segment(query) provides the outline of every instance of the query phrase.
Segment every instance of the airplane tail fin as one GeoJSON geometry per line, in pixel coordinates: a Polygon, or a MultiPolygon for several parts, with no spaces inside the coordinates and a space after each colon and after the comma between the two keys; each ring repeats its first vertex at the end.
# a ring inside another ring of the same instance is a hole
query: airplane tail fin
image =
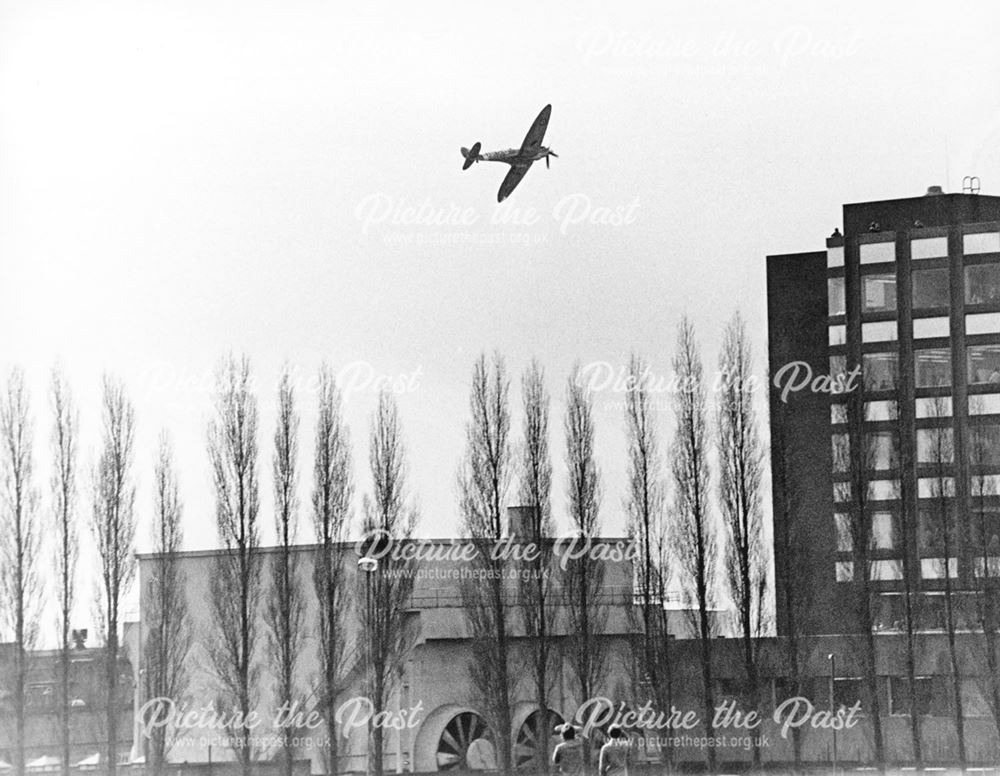
{"type": "Polygon", "coordinates": [[[461,148],[461,152],[465,160],[462,170],[467,170],[472,164],[480,159],[479,152],[481,148],[481,143],[479,141],[473,145],[472,149],[461,148]]]}

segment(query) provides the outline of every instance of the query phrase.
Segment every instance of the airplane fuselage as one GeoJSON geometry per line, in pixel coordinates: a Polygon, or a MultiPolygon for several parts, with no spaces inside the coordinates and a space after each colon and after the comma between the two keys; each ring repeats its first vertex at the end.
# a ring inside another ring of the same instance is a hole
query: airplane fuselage
{"type": "Polygon", "coordinates": [[[486,161],[494,161],[501,162],[513,165],[522,164],[529,164],[542,159],[549,153],[549,149],[545,147],[540,147],[534,153],[528,152],[522,153],[521,149],[508,149],[480,154],[479,159],[486,161]]]}

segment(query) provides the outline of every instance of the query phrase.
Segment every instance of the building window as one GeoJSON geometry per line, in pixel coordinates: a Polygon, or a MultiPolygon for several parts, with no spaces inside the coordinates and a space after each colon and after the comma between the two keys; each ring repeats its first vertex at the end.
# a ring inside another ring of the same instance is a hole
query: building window
{"type": "Polygon", "coordinates": [[[970,488],[972,497],[976,499],[1000,494],[1000,475],[975,475],[970,478],[970,488]]]}
{"type": "Polygon", "coordinates": [[[944,235],[939,237],[923,238],[915,239],[911,240],[911,259],[916,260],[948,257],[948,239],[944,235]]]}
{"type": "Polygon", "coordinates": [[[981,552],[974,560],[974,573],[977,578],[993,578],[1000,577],[1000,557],[996,557],[1000,549],[1000,544],[995,549],[990,547],[988,556],[985,558],[981,552]]]}
{"type": "Polygon", "coordinates": [[[874,422],[895,420],[897,416],[896,402],[891,400],[878,400],[876,401],[870,401],[865,403],[865,420],[874,422]]]}
{"type": "Polygon", "coordinates": [[[1000,414],[1000,393],[989,393],[987,394],[974,394],[969,396],[968,403],[968,410],[970,415],[977,415],[1000,414]]]}
{"type": "Polygon", "coordinates": [[[873,547],[878,550],[890,550],[894,548],[894,515],[890,512],[876,512],[871,515],[872,523],[872,528],[871,528],[873,547]]]}
{"type": "Polygon", "coordinates": [[[945,497],[953,497],[955,494],[955,485],[953,477],[922,477],[918,479],[918,498],[927,499],[945,497]]]}
{"type": "Polygon", "coordinates": [[[930,715],[936,692],[935,683],[933,677],[914,677],[913,693],[911,693],[908,677],[903,676],[891,676],[890,681],[890,715],[897,716],[909,716],[915,707],[918,716],[930,715]]]}
{"type": "Polygon", "coordinates": [[[873,630],[878,631],[892,630],[897,631],[903,629],[905,614],[902,605],[902,598],[898,595],[890,595],[882,594],[879,598],[874,616],[873,630]]]}
{"type": "Polygon", "coordinates": [[[1000,313],[966,314],[965,325],[967,335],[988,334],[993,334],[1000,333],[1000,313]]]}
{"type": "Polygon", "coordinates": [[[875,560],[870,562],[870,581],[894,581],[903,579],[901,561],[897,559],[889,560],[875,560]]]}
{"type": "Polygon", "coordinates": [[[844,266],[844,246],[835,246],[827,248],[827,264],[828,268],[831,268],[844,266]]]}
{"type": "Polygon", "coordinates": [[[834,473],[845,473],[849,470],[850,456],[850,450],[849,435],[845,433],[843,434],[833,434],[831,438],[833,469],[834,473]]]}
{"type": "Polygon", "coordinates": [[[889,390],[895,389],[898,366],[896,353],[872,353],[862,355],[862,364],[865,388],[870,391],[889,390]]]}
{"type": "MultiPolygon", "coordinates": [[[[945,579],[946,566],[944,558],[923,558],[921,561],[921,574],[923,579],[945,579]]],[[[957,558],[952,557],[947,559],[947,574],[948,578],[957,578],[958,574],[958,567],[957,558]]]]}
{"type": "Polygon", "coordinates": [[[848,408],[846,404],[839,403],[831,405],[831,424],[846,424],[848,421],[848,408]]]}
{"type": "Polygon", "coordinates": [[[951,356],[950,349],[943,348],[941,349],[926,349],[916,350],[914,354],[915,366],[915,383],[917,387],[933,387],[950,386],[952,381],[951,366],[951,356]]]}
{"type": "Polygon", "coordinates": [[[974,345],[967,347],[967,353],[969,372],[969,384],[1000,384],[1000,345],[974,345]]]}
{"type": "Polygon", "coordinates": [[[1000,264],[984,264],[965,267],[965,300],[967,304],[995,304],[1000,303],[1000,264]]]}
{"type": "Polygon", "coordinates": [[[844,282],[844,277],[828,278],[828,315],[833,316],[844,315],[846,311],[846,302],[844,282]]]}
{"type": "Polygon", "coordinates": [[[880,501],[893,500],[899,497],[899,484],[897,480],[870,480],[868,484],[868,499],[871,501],[880,501]]]}
{"type": "Polygon", "coordinates": [[[897,304],[897,284],[895,274],[875,274],[863,276],[862,293],[862,308],[864,312],[878,312],[895,311],[897,304]]]}
{"type": "Polygon", "coordinates": [[[954,459],[953,430],[947,427],[917,428],[917,459],[920,464],[935,464],[952,463],[954,459]]]}
{"type": "Polygon", "coordinates": [[[949,525],[948,548],[953,551],[957,544],[957,527],[950,511],[943,517],[941,509],[923,507],[918,510],[918,530],[917,534],[918,550],[921,555],[941,554],[945,552],[945,537],[944,532],[945,516],[949,525]]]}
{"type": "Polygon", "coordinates": [[[844,708],[849,709],[861,702],[864,694],[864,683],[862,679],[858,678],[845,678],[835,677],[833,681],[833,704],[836,709],[844,708]]]}
{"type": "Polygon", "coordinates": [[[835,578],[837,582],[851,582],[853,579],[853,561],[839,561],[835,563],[835,578]]]}
{"type": "Polygon", "coordinates": [[[848,513],[834,513],[836,537],[837,552],[851,552],[853,547],[852,535],[850,517],[848,513]]]}
{"type": "Polygon", "coordinates": [[[896,460],[895,448],[893,434],[888,432],[869,433],[869,444],[870,468],[880,471],[890,470],[894,467],[896,460]]]}
{"type": "Polygon", "coordinates": [[[897,321],[890,321],[862,323],[862,342],[868,342],[895,341],[897,337],[897,321]]]}
{"type": "Polygon", "coordinates": [[[949,396],[935,397],[917,398],[915,401],[915,410],[917,418],[927,418],[950,417],[952,414],[952,398],[949,396]]]}
{"type": "MultiPolygon", "coordinates": [[[[945,599],[943,595],[925,594],[921,599],[918,611],[920,629],[931,630],[940,630],[945,628],[946,618],[945,599]]],[[[951,694],[946,691],[934,694],[949,698],[951,694]]]]}
{"type": "Polygon", "coordinates": [[[968,444],[968,453],[969,463],[974,466],[995,466],[1000,464],[1000,425],[992,424],[976,424],[969,427],[968,444]]]}
{"type": "Polygon", "coordinates": [[[1000,252],[1000,232],[985,232],[983,233],[967,234],[963,236],[963,251],[965,255],[1000,252]]]}
{"type": "Polygon", "coordinates": [[[950,337],[950,319],[947,317],[934,317],[932,318],[917,318],[913,320],[913,335],[915,339],[950,337]]]}
{"type": "Polygon", "coordinates": [[[830,325],[828,329],[828,342],[830,346],[846,345],[846,325],[842,324],[837,324],[835,325],[830,325]]]}
{"type": "Polygon", "coordinates": [[[851,487],[849,482],[833,482],[833,498],[835,502],[840,503],[849,502],[851,499],[851,487]]]}
{"type": "Polygon", "coordinates": [[[865,264],[891,262],[895,261],[895,242],[878,242],[876,243],[867,243],[859,245],[859,260],[861,264],[865,264]]]}
{"type": "Polygon", "coordinates": [[[943,307],[949,306],[949,298],[950,294],[948,269],[929,269],[929,270],[912,271],[912,297],[914,309],[921,309],[943,307]]]}

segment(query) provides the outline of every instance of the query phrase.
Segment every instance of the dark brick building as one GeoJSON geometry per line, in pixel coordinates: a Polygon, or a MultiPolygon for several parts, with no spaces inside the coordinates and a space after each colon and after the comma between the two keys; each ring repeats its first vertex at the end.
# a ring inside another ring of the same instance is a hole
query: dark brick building
{"type": "MultiPolygon", "coordinates": [[[[865,564],[880,598],[874,627],[888,632],[899,628],[898,594],[905,571],[922,596],[921,630],[940,630],[945,574],[952,589],[970,591],[1000,558],[1000,354],[1000,197],[942,193],[934,186],[922,197],[844,205],[842,233],[836,229],[823,251],[767,257],[767,278],[775,533],[790,537],[795,585],[804,587],[801,630],[815,635],[857,631],[849,602],[861,574],[847,521],[848,504],[858,504],[858,479],[838,451],[850,447],[851,434],[864,445],[866,491],[862,503],[870,521],[871,553],[865,564]],[[946,542],[933,527],[933,511],[944,499],[957,524],[946,542]],[[795,518],[795,530],[784,533],[789,514],[795,518]]],[[[787,632],[787,620],[779,605],[779,633],[787,632]]],[[[789,581],[778,576],[778,601],[789,581]]]]}

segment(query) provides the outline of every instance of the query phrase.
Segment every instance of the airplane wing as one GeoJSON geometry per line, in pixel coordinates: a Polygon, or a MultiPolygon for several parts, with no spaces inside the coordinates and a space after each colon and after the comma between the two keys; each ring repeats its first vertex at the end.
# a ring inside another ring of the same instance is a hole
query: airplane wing
{"type": "Polygon", "coordinates": [[[498,203],[502,203],[513,191],[522,179],[530,167],[531,163],[524,164],[512,165],[510,170],[504,179],[498,193],[498,203]]]}
{"type": "Polygon", "coordinates": [[[528,132],[521,146],[521,153],[537,151],[541,145],[549,120],[551,112],[551,105],[546,105],[535,120],[528,132]]]}

